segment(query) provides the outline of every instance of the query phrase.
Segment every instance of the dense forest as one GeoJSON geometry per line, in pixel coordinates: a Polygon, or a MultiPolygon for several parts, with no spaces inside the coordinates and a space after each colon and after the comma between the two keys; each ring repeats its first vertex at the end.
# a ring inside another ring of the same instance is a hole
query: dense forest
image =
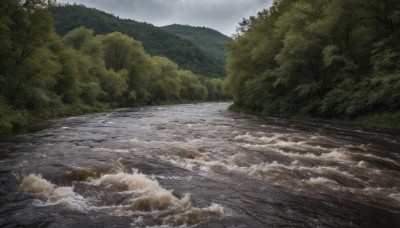
{"type": "Polygon", "coordinates": [[[230,43],[228,48],[229,56],[227,66],[229,87],[234,97],[234,108],[276,116],[291,116],[342,120],[360,122],[368,125],[400,129],[400,0],[275,0],[270,8],[242,21],[234,41],[230,43]]]}
{"type": "Polygon", "coordinates": [[[201,47],[208,52],[212,54],[221,60],[225,61],[227,57],[227,52],[226,54],[225,46],[232,40],[226,36],[215,30],[209,28],[203,27],[196,27],[185,25],[174,24],[166,26],[160,28],[168,32],[189,40],[198,46],[201,47]]]}
{"type": "Polygon", "coordinates": [[[62,38],[56,34],[48,8],[48,1],[27,1],[12,0],[8,1],[0,1],[0,110],[0,133],[6,133],[25,125],[33,118],[48,118],[57,116],[70,115],[116,107],[126,107],[160,103],[225,99],[224,85],[222,79],[212,78],[200,78],[190,71],[180,69],[178,65],[165,57],[153,56],[145,52],[141,42],[119,32],[113,32],[102,35],[95,35],[94,31],[83,27],[77,28],[69,32],[62,38]]]}
{"type": "Polygon", "coordinates": [[[164,56],[177,63],[181,68],[189,70],[196,74],[203,75],[209,77],[224,77],[226,73],[224,65],[225,61],[218,58],[211,52],[204,51],[202,48],[194,44],[189,40],[165,31],[151,24],[138,22],[127,19],[122,19],[107,13],[80,5],[57,5],[50,8],[54,21],[56,31],[59,35],[63,36],[71,30],[82,26],[93,30],[95,34],[103,35],[117,31],[132,37],[136,40],[142,42],[144,49],[151,55],[164,56]]]}

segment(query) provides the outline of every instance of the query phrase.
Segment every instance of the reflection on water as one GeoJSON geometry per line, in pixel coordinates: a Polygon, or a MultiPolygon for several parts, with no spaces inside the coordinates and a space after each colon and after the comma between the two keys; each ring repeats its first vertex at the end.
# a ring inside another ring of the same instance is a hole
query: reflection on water
{"type": "Polygon", "coordinates": [[[343,126],[336,126],[273,118],[260,118],[227,112],[228,103],[207,103],[209,104],[181,105],[126,109],[49,121],[41,124],[40,130],[33,133],[0,139],[1,160],[0,165],[0,226],[67,227],[91,226],[108,227],[177,227],[270,227],[293,226],[318,227],[397,227],[400,222],[400,136],[383,132],[370,132],[343,126]]]}

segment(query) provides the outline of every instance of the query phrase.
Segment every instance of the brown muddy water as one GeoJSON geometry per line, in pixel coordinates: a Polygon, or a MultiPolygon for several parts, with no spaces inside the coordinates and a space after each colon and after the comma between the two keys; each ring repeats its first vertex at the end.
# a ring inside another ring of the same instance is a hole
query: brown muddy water
{"type": "Polygon", "coordinates": [[[261,118],[227,112],[228,103],[206,103],[125,109],[47,121],[35,126],[31,133],[9,137],[0,138],[0,227],[339,227],[400,227],[400,136],[383,132],[370,132],[355,128],[274,118],[261,118]]]}

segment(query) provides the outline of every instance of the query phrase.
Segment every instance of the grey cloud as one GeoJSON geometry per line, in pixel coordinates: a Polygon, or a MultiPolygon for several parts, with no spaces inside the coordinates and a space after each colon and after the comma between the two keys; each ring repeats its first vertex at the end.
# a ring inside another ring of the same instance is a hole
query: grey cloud
{"type": "Polygon", "coordinates": [[[92,7],[117,15],[122,18],[127,18],[139,21],[151,23],[157,26],[161,26],[175,23],[180,24],[187,24],[195,26],[204,26],[213,28],[227,35],[233,34],[238,24],[241,20],[255,14],[262,9],[268,7],[272,0],[59,0],[59,2],[66,2],[79,4],[83,4],[89,7],[92,7]]]}

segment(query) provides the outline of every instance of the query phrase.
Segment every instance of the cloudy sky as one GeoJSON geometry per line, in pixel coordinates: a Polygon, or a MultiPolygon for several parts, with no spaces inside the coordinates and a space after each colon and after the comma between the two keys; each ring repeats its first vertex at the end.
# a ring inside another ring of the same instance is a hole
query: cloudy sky
{"type": "Polygon", "coordinates": [[[262,9],[268,7],[272,0],[59,0],[56,2],[65,3],[70,3],[83,4],[89,7],[93,7],[118,16],[122,18],[128,18],[138,21],[151,23],[157,26],[167,25],[176,23],[179,24],[188,24],[194,26],[206,26],[217,30],[229,36],[233,34],[240,21],[244,18],[254,15],[262,9]]]}

